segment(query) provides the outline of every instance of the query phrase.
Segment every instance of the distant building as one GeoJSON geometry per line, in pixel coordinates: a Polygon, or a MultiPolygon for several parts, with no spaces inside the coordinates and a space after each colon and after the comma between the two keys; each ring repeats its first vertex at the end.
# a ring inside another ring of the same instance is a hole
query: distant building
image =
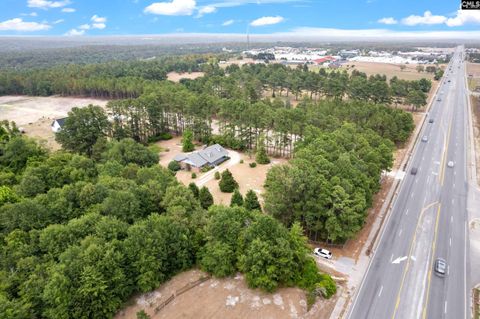
{"type": "Polygon", "coordinates": [[[200,171],[204,167],[212,167],[217,166],[225,161],[229,159],[228,152],[220,144],[215,144],[198,151],[187,154],[182,153],[175,156],[174,159],[175,161],[179,162],[182,169],[200,171]]]}
{"type": "Polygon", "coordinates": [[[62,128],[67,118],[66,116],[65,118],[55,119],[52,123],[51,125],[52,131],[56,133],[60,131],[62,128]]]}
{"type": "Polygon", "coordinates": [[[326,56],[321,58],[320,58],[313,61],[316,65],[320,65],[326,63],[328,63],[336,61],[336,58],[335,58],[331,56],[326,56]]]}

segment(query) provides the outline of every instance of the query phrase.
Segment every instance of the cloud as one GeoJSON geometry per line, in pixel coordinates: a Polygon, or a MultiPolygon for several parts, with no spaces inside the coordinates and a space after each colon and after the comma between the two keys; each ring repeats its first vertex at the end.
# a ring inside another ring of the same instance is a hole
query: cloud
{"type": "Polygon", "coordinates": [[[383,24],[389,25],[393,25],[398,23],[398,21],[392,17],[385,17],[380,19],[376,22],[383,24]]]}
{"type": "Polygon", "coordinates": [[[220,2],[210,4],[210,5],[218,8],[223,7],[233,7],[245,5],[250,4],[255,4],[259,5],[264,4],[273,4],[290,3],[301,2],[305,2],[305,0],[225,0],[221,1],[218,1],[220,2]]]}
{"type": "Polygon", "coordinates": [[[106,23],[107,19],[106,17],[100,17],[96,15],[95,15],[91,17],[91,21],[93,22],[91,26],[91,28],[96,29],[103,29],[106,27],[106,23]]]}
{"type": "Polygon", "coordinates": [[[92,27],[88,24],[82,24],[84,25],[80,25],[78,28],[78,29],[83,30],[88,30],[92,27]]]}
{"type": "Polygon", "coordinates": [[[72,8],[64,8],[60,11],[67,13],[72,13],[76,11],[76,9],[72,8]]]}
{"type": "Polygon", "coordinates": [[[280,16],[265,16],[260,18],[259,18],[251,22],[250,25],[254,27],[262,26],[271,25],[277,24],[284,21],[284,18],[280,16]]]}
{"type": "Polygon", "coordinates": [[[235,21],[236,20],[231,19],[229,20],[227,20],[222,23],[222,26],[228,26],[232,25],[235,21]]]}
{"type": "Polygon", "coordinates": [[[438,24],[442,24],[446,22],[447,18],[444,16],[438,15],[434,15],[429,11],[425,11],[424,15],[422,16],[415,15],[411,15],[403,19],[402,18],[402,23],[409,26],[415,26],[420,24],[431,25],[438,24]]]}
{"type": "Polygon", "coordinates": [[[82,30],[72,29],[70,30],[63,35],[67,36],[80,36],[85,34],[85,30],[82,30]]]}
{"type": "Polygon", "coordinates": [[[32,8],[38,8],[45,9],[54,8],[58,8],[63,7],[71,3],[69,0],[58,1],[40,0],[28,0],[27,5],[32,8]]]}
{"type": "Polygon", "coordinates": [[[22,16],[27,16],[36,17],[39,15],[35,12],[30,12],[32,13],[25,13],[19,14],[22,16]]]}
{"type": "Polygon", "coordinates": [[[480,24],[480,11],[476,10],[458,10],[455,17],[451,18],[447,18],[446,25],[450,27],[461,26],[468,23],[476,24],[480,24]]]}
{"type": "Polygon", "coordinates": [[[47,30],[51,28],[50,24],[45,23],[29,22],[23,21],[23,19],[19,18],[13,18],[15,19],[5,20],[7,21],[0,22],[0,31],[16,31],[29,32],[47,30]]]}
{"type": "Polygon", "coordinates": [[[59,19],[53,22],[51,23],[56,24],[62,23],[66,20],[63,19],[59,19]]]}
{"type": "Polygon", "coordinates": [[[213,6],[206,6],[199,8],[198,13],[196,17],[198,18],[201,17],[206,14],[210,14],[216,12],[217,10],[217,8],[213,6]]]}
{"type": "Polygon", "coordinates": [[[153,3],[145,8],[144,11],[146,13],[152,14],[174,16],[191,15],[196,7],[196,0],[173,0],[169,2],[159,2],[153,3]]]}

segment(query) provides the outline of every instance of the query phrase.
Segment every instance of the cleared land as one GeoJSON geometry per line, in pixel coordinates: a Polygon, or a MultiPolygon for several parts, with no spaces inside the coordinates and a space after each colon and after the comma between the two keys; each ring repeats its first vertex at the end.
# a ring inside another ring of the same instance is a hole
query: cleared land
{"type": "Polygon", "coordinates": [[[475,91],[477,87],[480,87],[480,63],[467,63],[467,69],[469,89],[473,91],[474,89],[475,91]]]}
{"type": "Polygon", "coordinates": [[[54,134],[51,129],[52,119],[65,117],[73,107],[82,107],[91,104],[97,105],[105,107],[108,101],[88,98],[62,97],[57,96],[47,97],[13,96],[0,96],[0,120],[6,120],[16,122],[18,126],[24,129],[26,135],[37,139],[45,141],[46,145],[49,149],[56,150],[60,148],[54,139],[54,134]]]}
{"type": "MultiPolygon", "coordinates": [[[[268,170],[274,165],[286,163],[287,159],[282,159],[272,158],[270,164],[266,165],[258,165],[254,168],[250,168],[249,164],[255,161],[253,157],[251,158],[246,154],[229,150],[231,159],[221,164],[217,169],[221,172],[228,168],[240,186],[239,190],[244,195],[249,189],[253,189],[258,195],[260,200],[264,190],[263,186],[268,170]],[[245,163],[240,163],[241,159],[245,163]]],[[[182,170],[177,172],[176,176],[179,181],[186,185],[194,181],[199,187],[205,185],[213,195],[215,204],[222,204],[229,205],[232,193],[222,193],[219,188],[218,181],[213,178],[213,172],[211,171],[204,173],[197,173],[197,179],[191,179],[191,172],[182,170]],[[203,177],[207,175],[211,177],[207,180],[203,177]]],[[[169,162],[178,154],[182,152],[181,137],[176,137],[170,140],[158,142],[157,145],[161,147],[162,151],[160,154],[160,164],[166,168],[169,162]]],[[[196,149],[202,149],[197,144],[196,149]]]]}
{"type": "Polygon", "coordinates": [[[405,64],[406,68],[402,71],[399,64],[378,63],[370,62],[361,62],[353,61],[342,65],[341,69],[346,69],[350,74],[354,69],[367,74],[367,76],[373,75],[377,74],[386,75],[388,80],[389,79],[396,75],[399,79],[410,80],[418,80],[422,78],[433,79],[434,75],[431,73],[423,72],[419,72],[415,69],[417,65],[409,64],[405,64]]]}
{"type": "Polygon", "coordinates": [[[182,79],[196,79],[196,78],[204,76],[204,73],[202,72],[181,73],[176,72],[171,72],[167,74],[167,79],[174,82],[178,82],[182,79]]]}
{"type": "Polygon", "coordinates": [[[304,292],[297,288],[282,288],[273,294],[266,293],[259,290],[252,290],[247,287],[243,277],[240,273],[236,277],[222,279],[212,278],[180,295],[176,296],[174,300],[156,313],[155,308],[180,289],[206,275],[206,274],[198,270],[191,270],[178,275],[154,291],[134,297],[130,302],[130,305],[116,315],[114,319],[135,319],[138,311],[143,310],[154,319],[169,318],[173,319],[188,318],[274,318],[282,319],[293,318],[314,318],[327,319],[336,299],[327,300],[319,299],[307,313],[307,304],[304,292]]]}

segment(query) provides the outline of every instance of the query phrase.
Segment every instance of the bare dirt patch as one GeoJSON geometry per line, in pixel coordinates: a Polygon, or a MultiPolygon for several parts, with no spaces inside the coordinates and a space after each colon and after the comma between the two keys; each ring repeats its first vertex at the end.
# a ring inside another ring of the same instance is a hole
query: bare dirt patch
{"type": "Polygon", "coordinates": [[[473,123],[474,141],[476,152],[475,151],[476,157],[476,163],[477,179],[477,183],[480,184],[480,97],[470,96],[473,115],[473,123]]]}
{"type": "Polygon", "coordinates": [[[472,74],[475,77],[480,77],[480,63],[475,63],[467,62],[467,72],[468,74],[472,74]]]}
{"type": "Polygon", "coordinates": [[[190,270],[176,276],[154,291],[133,297],[128,306],[116,315],[114,319],[135,319],[138,311],[143,310],[154,319],[169,318],[173,319],[188,318],[308,318],[328,318],[329,310],[334,304],[332,300],[318,300],[307,314],[307,304],[304,292],[297,288],[283,288],[272,294],[266,293],[259,290],[253,290],[248,288],[242,275],[239,274],[233,278],[222,279],[212,278],[180,295],[176,292],[180,289],[206,275],[200,270],[190,270]],[[175,299],[156,313],[154,309],[173,294],[176,295],[175,299]]]}
{"type": "Polygon", "coordinates": [[[204,72],[197,72],[185,73],[171,72],[167,74],[167,79],[174,82],[178,82],[182,79],[191,79],[191,80],[204,76],[204,72]]]}
{"type": "Polygon", "coordinates": [[[410,64],[405,64],[406,68],[402,71],[400,68],[400,64],[378,63],[372,62],[364,62],[352,61],[342,65],[341,69],[347,69],[350,74],[354,69],[367,74],[367,76],[378,74],[385,75],[390,79],[394,76],[396,76],[400,79],[407,80],[418,80],[422,78],[433,79],[434,75],[432,73],[422,72],[418,72],[416,69],[416,65],[410,64]],[[355,67],[350,67],[353,65],[355,67]]]}
{"type": "Polygon", "coordinates": [[[67,97],[54,96],[48,97],[12,96],[0,96],[0,120],[5,120],[14,121],[20,126],[32,123],[42,118],[49,118],[51,119],[65,117],[70,110],[74,107],[82,107],[91,104],[98,105],[104,108],[109,101],[89,98],[67,97]]]}

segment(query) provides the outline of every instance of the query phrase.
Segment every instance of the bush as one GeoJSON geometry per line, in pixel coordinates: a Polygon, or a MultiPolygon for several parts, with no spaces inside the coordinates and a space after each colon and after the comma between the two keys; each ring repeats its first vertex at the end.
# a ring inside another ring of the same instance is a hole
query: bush
{"type": "Polygon", "coordinates": [[[194,171],[191,175],[191,178],[194,179],[198,176],[197,175],[194,171]]]}
{"type": "Polygon", "coordinates": [[[175,172],[181,169],[181,168],[180,164],[176,161],[171,161],[168,165],[168,169],[174,172],[175,172]]]}
{"type": "Polygon", "coordinates": [[[327,299],[331,298],[336,292],[336,286],[335,282],[330,276],[326,274],[321,274],[322,279],[320,282],[316,284],[316,290],[321,292],[322,296],[327,299]]]}
{"type": "Polygon", "coordinates": [[[204,209],[208,209],[209,207],[213,205],[213,197],[207,187],[204,186],[200,189],[199,194],[199,200],[201,205],[204,209]]]}
{"type": "Polygon", "coordinates": [[[207,166],[202,167],[201,172],[204,173],[209,171],[212,170],[212,167],[207,165],[207,166]]]}
{"type": "Polygon", "coordinates": [[[243,164],[244,162],[244,160],[242,158],[240,161],[240,164],[243,164]]]}
{"type": "Polygon", "coordinates": [[[217,170],[214,175],[215,179],[218,180],[221,178],[220,174],[217,170]]]}
{"type": "Polygon", "coordinates": [[[234,192],[235,189],[238,188],[238,184],[233,177],[233,176],[229,170],[227,168],[221,175],[221,179],[219,182],[219,186],[221,191],[223,192],[230,193],[234,192]]]}
{"type": "Polygon", "coordinates": [[[242,195],[236,188],[231,198],[230,206],[233,207],[233,206],[237,206],[241,207],[244,205],[244,201],[242,195]]]}
{"type": "Polygon", "coordinates": [[[260,146],[257,151],[255,159],[258,164],[269,164],[270,162],[270,160],[266,152],[265,147],[261,146],[260,146]]]}
{"type": "Polygon", "coordinates": [[[261,212],[261,206],[258,200],[257,194],[252,190],[250,190],[246,193],[243,205],[247,210],[260,210],[261,212]]]}
{"type": "Polygon", "coordinates": [[[251,162],[253,163],[249,163],[249,165],[251,168],[255,168],[257,165],[257,163],[255,162],[251,162]]]}
{"type": "Polygon", "coordinates": [[[147,139],[148,143],[152,143],[163,140],[169,140],[173,138],[172,134],[165,132],[166,133],[161,133],[157,135],[151,136],[147,139]]]}

